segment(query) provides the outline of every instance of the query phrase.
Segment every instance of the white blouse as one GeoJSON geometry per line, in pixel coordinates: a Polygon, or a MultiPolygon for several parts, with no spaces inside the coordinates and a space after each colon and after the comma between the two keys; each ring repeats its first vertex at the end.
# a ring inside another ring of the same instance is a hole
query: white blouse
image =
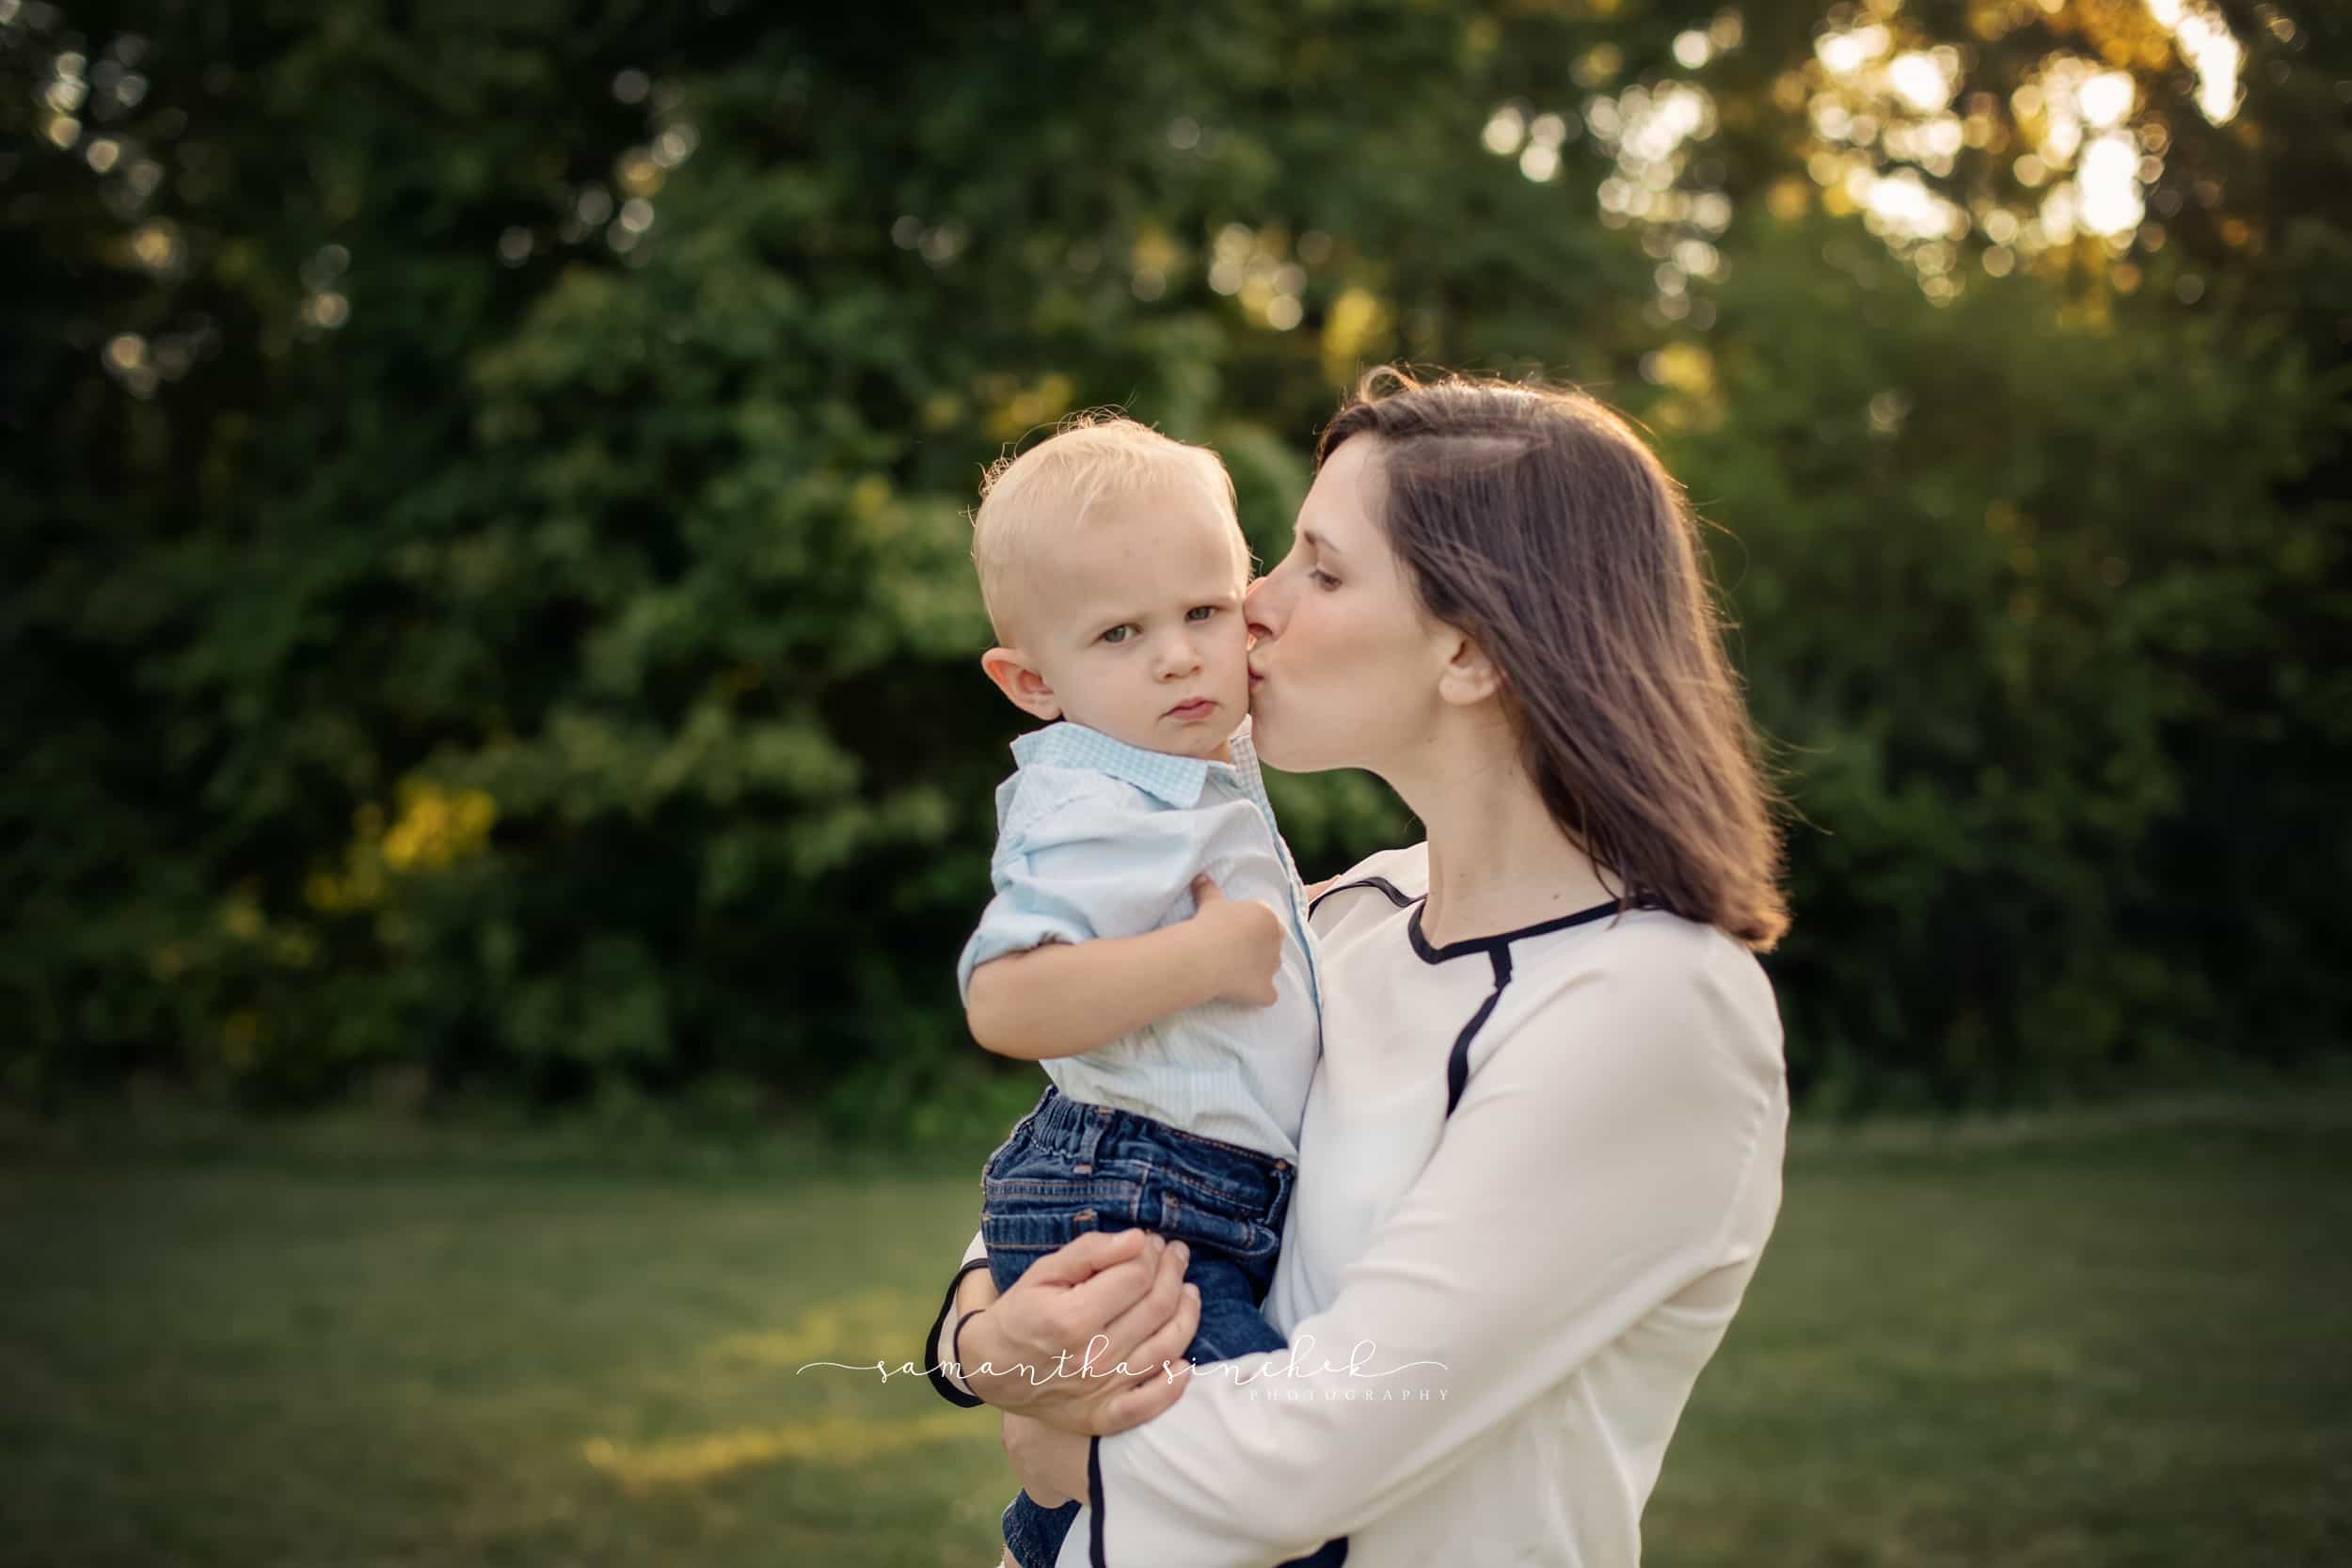
{"type": "Polygon", "coordinates": [[[1720,930],[1655,909],[1589,911],[1433,949],[1419,930],[1428,870],[1425,845],[1376,854],[1330,885],[1312,913],[1323,966],[1324,1053],[1306,1105],[1298,1179],[1266,1314],[1290,1347],[1198,1369],[1181,1401],[1152,1421],[1093,1444],[1088,1496],[1057,1568],[1267,1568],[1344,1534],[1349,1568],[1422,1568],[1439,1563],[1629,1568],[1640,1560],[1640,1516],[1690,1391],[1740,1304],[1778,1210],[1788,1107],[1779,1021],[1770,985],[1752,954],[1720,930]]]}

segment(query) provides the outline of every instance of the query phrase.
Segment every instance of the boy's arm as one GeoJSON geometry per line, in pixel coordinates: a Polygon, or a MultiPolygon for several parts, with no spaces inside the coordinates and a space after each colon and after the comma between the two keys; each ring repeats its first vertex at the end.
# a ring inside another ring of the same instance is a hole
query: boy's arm
{"type": "Polygon", "coordinates": [[[973,971],[966,990],[967,1022],[976,1040],[993,1053],[1027,1061],[1072,1055],[1100,1047],[1163,1017],[1215,999],[1263,1006],[1273,1003],[1285,934],[1280,917],[1257,900],[1229,900],[1211,878],[1201,875],[1190,886],[1198,907],[1190,918],[1140,935],[1052,943],[989,960],[973,971]]]}
{"type": "Polygon", "coordinates": [[[975,1040],[994,1053],[1025,1061],[1065,1057],[1099,1048],[1161,1018],[1211,1000],[1221,990],[1210,932],[1190,919],[1139,936],[1089,940],[1078,943],[1054,942],[991,960],[974,970],[967,994],[967,1023],[975,1040]]]}
{"type": "Polygon", "coordinates": [[[1015,812],[993,858],[994,896],[958,961],[959,983],[972,1036],[987,1050],[1020,1060],[1055,1059],[1095,1050],[1164,1017],[1217,998],[1262,1006],[1275,1001],[1273,977],[1280,962],[1283,924],[1272,910],[1252,900],[1228,900],[1201,869],[1204,847],[1190,813],[1148,809],[1133,786],[1065,781],[1041,768],[1037,806],[1015,812]],[[1187,919],[1170,920],[1189,881],[1196,911],[1187,919]]]}

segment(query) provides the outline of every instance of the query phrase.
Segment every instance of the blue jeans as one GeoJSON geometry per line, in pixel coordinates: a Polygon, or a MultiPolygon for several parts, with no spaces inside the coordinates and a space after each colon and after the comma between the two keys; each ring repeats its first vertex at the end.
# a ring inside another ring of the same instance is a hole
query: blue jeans
{"type": "MultiPolygon", "coordinates": [[[[993,1279],[1001,1292],[1037,1260],[1089,1230],[1148,1228],[1190,1248],[1185,1278],[1200,1291],[1200,1319],[1187,1355],[1198,1366],[1286,1346],[1286,1339],[1267,1323],[1258,1307],[1270,1285],[1295,1173],[1290,1162],[1222,1141],[1184,1132],[1137,1114],[1070,1100],[1051,1085],[988,1162],[983,1174],[982,1228],[993,1279]]],[[[1079,1504],[1045,1509],[1022,1493],[1003,1512],[1004,1539],[1022,1568],[1053,1568],[1079,1504]]],[[[1347,1554],[1343,1537],[1294,1562],[1300,1568],[1338,1568],[1347,1554]]]]}

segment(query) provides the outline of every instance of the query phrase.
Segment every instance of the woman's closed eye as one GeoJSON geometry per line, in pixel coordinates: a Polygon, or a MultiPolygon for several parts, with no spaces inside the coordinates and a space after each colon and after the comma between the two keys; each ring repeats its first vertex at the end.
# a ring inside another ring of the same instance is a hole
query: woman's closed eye
{"type": "Polygon", "coordinates": [[[1313,547],[1310,541],[1302,537],[1295,541],[1293,555],[1306,560],[1306,576],[1320,589],[1327,590],[1338,586],[1340,579],[1322,568],[1311,552],[1313,547]]]}

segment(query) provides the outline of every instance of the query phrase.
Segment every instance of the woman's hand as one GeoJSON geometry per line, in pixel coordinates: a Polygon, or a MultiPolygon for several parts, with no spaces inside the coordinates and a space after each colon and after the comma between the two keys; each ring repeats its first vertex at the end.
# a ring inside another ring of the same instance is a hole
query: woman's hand
{"type": "Polygon", "coordinates": [[[1283,949],[1283,920],[1272,909],[1254,899],[1230,899],[1205,873],[1190,883],[1198,907],[1190,921],[1205,933],[1216,999],[1243,1005],[1270,1006],[1278,999],[1276,982],[1283,949]]]}
{"type": "Polygon", "coordinates": [[[1128,1429],[1171,1406],[1190,1381],[1184,1354],[1199,1327],[1199,1291],[1183,1281],[1188,1250],[1148,1231],[1089,1232],[1041,1259],[990,1306],[963,1321],[958,1351],[964,1379],[975,1394],[1003,1411],[1025,1415],[1068,1433],[1099,1436],[1128,1429]]]}
{"type": "Polygon", "coordinates": [[[1055,1509],[1086,1494],[1089,1437],[1065,1432],[1032,1418],[1005,1413],[1001,1418],[1001,1440],[1009,1462],[1022,1489],[1041,1508],[1055,1509]]]}

